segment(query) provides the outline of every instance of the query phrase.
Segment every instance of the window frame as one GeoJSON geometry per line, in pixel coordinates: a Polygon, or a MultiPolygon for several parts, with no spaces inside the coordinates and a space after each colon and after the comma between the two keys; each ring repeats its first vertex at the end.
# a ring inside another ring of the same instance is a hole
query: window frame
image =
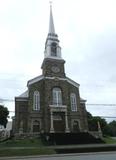
{"type": "Polygon", "coordinates": [[[52,44],[51,42],[51,56],[57,57],[57,43],[53,42],[52,44]]]}
{"type": "Polygon", "coordinates": [[[33,110],[35,111],[39,111],[40,109],[40,95],[39,91],[35,90],[37,91],[34,91],[33,98],[33,110]]]}
{"type": "Polygon", "coordinates": [[[76,94],[75,93],[71,93],[70,96],[71,109],[72,112],[76,112],[77,110],[77,101],[76,94]]]}
{"type": "Polygon", "coordinates": [[[52,90],[52,104],[57,106],[61,106],[62,104],[62,92],[60,88],[58,87],[54,87],[52,90]]]}

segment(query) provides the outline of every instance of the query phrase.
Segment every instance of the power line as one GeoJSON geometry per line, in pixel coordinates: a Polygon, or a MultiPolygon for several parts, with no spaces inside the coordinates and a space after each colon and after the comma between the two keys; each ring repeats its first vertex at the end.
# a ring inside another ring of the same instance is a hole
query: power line
{"type": "Polygon", "coordinates": [[[112,119],[116,119],[116,117],[114,116],[103,116],[99,115],[101,116],[92,116],[94,117],[98,117],[111,119],[114,118],[112,119]]]}
{"type": "Polygon", "coordinates": [[[116,106],[116,104],[100,104],[94,103],[96,104],[91,104],[87,103],[86,105],[91,106],[116,106]]]}
{"type": "MultiPolygon", "coordinates": [[[[93,103],[88,103],[85,105],[90,106],[116,106],[116,104],[105,104],[93,103]]],[[[12,99],[0,99],[0,102],[8,101],[9,102],[14,102],[14,100],[12,99]]]]}
{"type": "MultiPolygon", "coordinates": [[[[112,104],[100,103],[86,103],[87,106],[116,106],[116,104],[112,104]]],[[[16,100],[12,99],[0,98],[0,102],[8,101],[9,102],[14,102],[16,100]]]]}

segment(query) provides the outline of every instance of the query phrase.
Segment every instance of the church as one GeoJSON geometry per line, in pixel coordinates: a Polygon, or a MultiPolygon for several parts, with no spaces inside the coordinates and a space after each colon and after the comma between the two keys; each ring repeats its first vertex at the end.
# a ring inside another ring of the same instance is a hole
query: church
{"type": "Polygon", "coordinates": [[[49,29],[45,44],[44,57],[41,67],[42,71],[42,75],[36,77],[32,79],[27,82],[27,90],[19,96],[15,98],[15,116],[13,122],[13,131],[16,136],[21,134],[28,135],[38,135],[41,133],[68,133],[87,132],[88,130],[87,114],[85,105],[86,101],[80,97],[79,88],[79,84],[66,76],[65,71],[65,61],[62,57],[61,48],[59,42],[58,36],[55,31],[52,10],[52,6],[50,6],[50,10],[49,29]]]}

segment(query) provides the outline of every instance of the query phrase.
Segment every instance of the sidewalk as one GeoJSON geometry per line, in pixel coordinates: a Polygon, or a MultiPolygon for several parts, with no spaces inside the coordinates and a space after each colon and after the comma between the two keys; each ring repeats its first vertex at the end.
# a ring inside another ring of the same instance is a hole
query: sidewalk
{"type": "MultiPolygon", "coordinates": [[[[21,156],[7,157],[0,157],[0,160],[17,160],[21,159],[22,160],[39,158],[39,159],[42,158],[40,159],[45,158],[51,158],[60,157],[58,158],[63,157],[65,157],[70,156],[68,157],[79,156],[94,155],[98,155],[98,153],[96,152],[92,153],[94,152],[89,152],[91,153],[80,153],[66,154],[60,154],[46,155],[37,155],[33,156],[35,155],[29,156],[21,156]]],[[[109,153],[115,154],[116,152],[112,151],[110,152],[103,152],[99,153],[102,155],[103,154],[111,154],[109,153]]]]}

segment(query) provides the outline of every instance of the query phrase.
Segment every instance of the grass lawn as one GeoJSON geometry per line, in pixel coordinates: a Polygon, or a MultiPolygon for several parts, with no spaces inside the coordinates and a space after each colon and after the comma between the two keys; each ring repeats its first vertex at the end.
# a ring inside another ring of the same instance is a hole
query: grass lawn
{"type": "Polygon", "coordinates": [[[40,138],[36,138],[28,139],[30,138],[27,138],[18,140],[14,139],[11,139],[0,143],[0,148],[3,147],[38,147],[41,146],[39,147],[43,146],[44,146],[44,145],[41,140],[40,138]]]}
{"type": "Polygon", "coordinates": [[[36,155],[46,155],[55,154],[55,151],[53,149],[43,148],[45,147],[41,148],[35,148],[31,149],[33,148],[29,149],[30,148],[26,149],[27,148],[23,149],[7,149],[3,148],[5,149],[0,149],[0,157],[7,156],[21,156],[36,155]]]}
{"type": "Polygon", "coordinates": [[[103,139],[106,144],[116,144],[116,139],[112,137],[104,137],[103,139]]]}
{"type": "Polygon", "coordinates": [[[55,154],[55,151],[53,149],[43,148],[45,147],[41,148],[35,148],[31,149],[33,148],[29,149],[30,148],[26,149],[27,148],[23,149],[0,149],[0,157],[5,156],[21,156],[36,155],[42,155],[55,154]]]}
{"type": "MultiPolygon", "coordinates": [[[[14,140],[16,139],[11,139],[0,143],[0,157],[7,156],[20,156],[37,155],[43,155],[54,154],[56,153],[54,149],[53,148],[49,148],[44,144],[42,142],[40,138],[34,138],[30,139],[28,138],[24,138],[26,139],[14,140]]],[[[108,137],[106,137],[102,140],[104,140],[106,144],[116,144],[116,138],[108,137]]]]}
{"type": "Polygon", "coordinates": [[[48,148],[42,143],[41,139],[37,138],[32,138],[34,139],[27,139],[15,140],[15,139],[4,141],[6,142],[1,142],[0,145],[0,157],[5,156],[20,156],[35,155],[42,155],[49,154],[53,154],[57,153],[53,150],[55,149],[48,148]]]}

